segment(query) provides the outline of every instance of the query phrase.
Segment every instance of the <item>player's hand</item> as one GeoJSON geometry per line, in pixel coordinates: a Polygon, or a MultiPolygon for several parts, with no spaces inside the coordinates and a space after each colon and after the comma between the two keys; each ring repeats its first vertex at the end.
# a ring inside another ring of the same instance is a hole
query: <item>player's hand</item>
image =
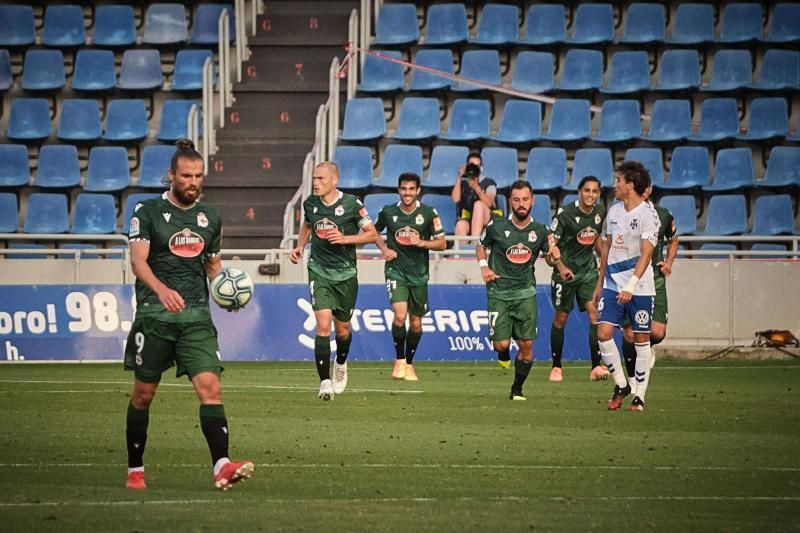
{"type": "Polygon", "coordinates": [[[180,313],[185,307],[185,303],[181,295],[176,291],[172,289],[167,289],[158,294],[159,300],[162,306],[168,311],[174,313],[180,313]]]}
{"type": "Polygon", "coordinates": [[[561,259],[561,254],[560,250],[557,246],[553,245],[555,246],[551,246],[547,253],[547,255],[549,255],[553,261],[556,261],[561,259]]]}
{"type": "Polygon", "coordinates": [[[565,266],[561,269],[559,269],[562,280],[566,281],[570,281],[574,279],[574,274],[572,270],[565,266]]]}
{"type": "Polygon", "coordinates": [[[303,252],[303,248],[297,247],[291,250],[289,257],[291,262],[297,264],[300,260],[302,258],[303,252]]]}
{"type": "Polygon", "coordinates": [[[665,277],[668,277],[671,273],[671,265],[670,265],[665,261],[661,261],[656,264],[660,267],[660,268],[665,277]]]}
{"type": "Polygon", "coordinates": [[[461,165],[459,169],[459,171],[457,175],[456,182],[460,181],[462,177],[463,177],[465,173],[466,165],[461,165]]]}
{"type": "Polygon", "coordinates": [[[626,304],[630,302],[632,298],[632,293],[625,291],[623,291],[618,294],[617,299],[618,303],[622,304],[626,304]]]}
{"type": "Polygon", "coordinates": [[[420,244],[421,240],[419,235],[413,232],[410,232],[410,234],[408,238],[410,247],[411,246],[420,246],[420,244]]]}
{"type": "Polygon", "coordinates": [[[602,289],[600,287],[596,287],[596,288],[593,294],[592,300],[595,306],[598,306],[601,298],[602,289]]]}
{"type": "Polygon", "coordinates": [[[481,267],[480,271],[483,279],[485,283],[490,283],[488,282],[494,281],[500,278],[496,273],[488,267],[481,267]]]}
{"type": "Polygon", "coordinates": [[[394,250],[386,248],[388,249],[383,253],[383,257],[385,261],[392,261],[397,258],[397,252],[394,250]]]}
{"type": "Polygon", "coordinates": [[[345,237],[340,231],[336,230],[331,230],[326,234],[326,239],[332,244],[346,244],[345,237]]]}

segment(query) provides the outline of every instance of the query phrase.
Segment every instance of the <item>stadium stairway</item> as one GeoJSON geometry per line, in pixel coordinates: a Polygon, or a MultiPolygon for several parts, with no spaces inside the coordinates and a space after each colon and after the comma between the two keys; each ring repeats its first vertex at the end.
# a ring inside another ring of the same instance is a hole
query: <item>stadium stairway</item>
{"type": "Polygon", "coordinates": [[[329,67],[334,56],[344,57],[350,11],[358,7],[359,1],[338,0],[294,1],[266,1],[264,14],[258,18],[258,34],[248,42],[253,54],[243,66],[242,82],[234,84],[234,105],[228,111],[225,128],[217,133],[218,152],[210,159],[204,199],[221,211],[225,228],[224,247],[229,248],[276,248],[282,239],[284,208],[301,182],[303,160],[314,144],[316,110],[327,99],[329,67]]]}

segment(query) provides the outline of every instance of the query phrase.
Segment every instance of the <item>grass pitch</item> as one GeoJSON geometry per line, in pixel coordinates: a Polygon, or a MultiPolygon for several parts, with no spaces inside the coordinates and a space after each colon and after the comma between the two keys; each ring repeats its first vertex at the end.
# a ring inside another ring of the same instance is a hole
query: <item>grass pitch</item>
{"type": "Polygon", "coordinates": [[[231,456],[256,462],[254,478],[223,494],[212,488],[208,451],[199,427],[197,398],[186,380],[176,380],[167,372],[152,407],[146,460],[147,491],[135,493],[124,488],[126,466],[124,422],[132,376],[117,365],[10,365],[0,367],[0,527],[5,531],[399,531],[663,530],[678,531],[798,530],[800,508],[800,363],[658,363],[654,370],[645,413],[608,412],[605,407],[612,385],[588,382],[588,365],[566,367],[564,384],[547,383],[548,363],[537,362],[525,388],[527,403],[507,400],[512,374],[492,364],[418,363],[419,383],[392,382],[390,363],[351,363],[349,390],[331,403],[319,402],[313,363],[228,363],[223,383],[225,405],[232,433],[231,456]]]}

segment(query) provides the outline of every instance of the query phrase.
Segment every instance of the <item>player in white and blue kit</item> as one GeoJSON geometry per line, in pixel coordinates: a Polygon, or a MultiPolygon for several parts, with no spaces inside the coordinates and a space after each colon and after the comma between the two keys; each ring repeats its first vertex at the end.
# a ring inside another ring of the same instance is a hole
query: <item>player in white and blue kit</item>
{"type": "Polygon", "coordinates": [[[659,218],[652,204],[644,201],[643,197],[651,182],[649,174],[644,166],[634,161],[624,161],[617,169],[614,194],[619,202],[611,206],[608,212],[600,262],[598,286],[594,294],[599,300],[598,340],[603,361],[610,371],[615,383],[614,393],[608,403],[608,409],[613,410],[619,409],[624,398],[633,392],[634,397],[629,410],[642,411],[649,378],[652,354],[649,336],[655,295],[656,294],[651,259],[657,240],[659,228],[659,218]],[[626,317],[632,326],[637,357],[633,382],[635,391],[627,382],[622,365],[619,351],[613,339],[614,327],[621,327],[626,317]]]}

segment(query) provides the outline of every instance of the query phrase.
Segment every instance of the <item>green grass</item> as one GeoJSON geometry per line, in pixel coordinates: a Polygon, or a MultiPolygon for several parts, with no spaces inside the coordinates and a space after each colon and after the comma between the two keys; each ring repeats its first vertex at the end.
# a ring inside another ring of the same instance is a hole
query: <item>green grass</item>
{"type": "Polygon", "coordinates": [[[197,400],[187,381],[166,375],[152,408],[146,457],[148,490],[139,493],[125,490],[124,418],[132,377],[117,365],[9,365],[0,367],[0,525],[4,531],[218,531],[409,531],[654,530],[687,531],[796,530],[800,521],[800,363],[658,363],[654,370],[645,413],[609,412],[604,408],[612,385],[588,382],[588,366],[568,366],[563,384],[547,383],[547,365],[537,362],[526,385],[527,403],[507,400],[512,373],[490,364],[432,364],[419,362],[420,383],[391,382],[391,364],[351,363],[350,390],[326,405],[316,398],[316,375],[312,364],[266,363],[228,364],[223,384],[226,410],[232,431],[231,455],[256,462],[255,477],[226,493],[213,490],[207,449],[198,424],[197,400]]]}

